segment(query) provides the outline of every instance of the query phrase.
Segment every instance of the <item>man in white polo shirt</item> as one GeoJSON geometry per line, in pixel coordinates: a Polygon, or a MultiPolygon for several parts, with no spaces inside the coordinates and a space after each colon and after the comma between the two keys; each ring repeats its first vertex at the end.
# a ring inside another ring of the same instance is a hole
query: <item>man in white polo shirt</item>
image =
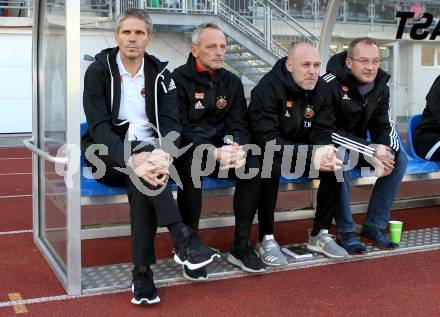
{"type": "Polygon", "coordinates": [[[178,135],[181,129],[178,117],[177,97],[174,83],[164,63],[144,52],[151,40],[152,24],[149,15],[144,11],[130,8],[119,16],[116,23],[116,39],[118,47],[106,49],[96,56],[96,61],[90,65],[85,75],[83,103],[88,125],[88,129],[82,138],[82,149],[88,164],[97,172],[96,158],[100,159],[106,166],[105,174],[97,181],[110,185],[126,186],[130,207],[133,265],[132,304],[152,304],[161,301],[157,295],[150,264],[155,263],[154,246],[154,237],[158,226],[166,226],[170,232],[175,250],[174,258],[179,264],[198,269],[212,262],[213,258],[219,255],[211,249],[202,245],[192,230],[182,223],[179,211],[174,201],[168,180],[171,161],[170,149],[179,147],[179,138],[173,138],[174,146],[167,146],[166,135],[178,135]],[[90,145],[104,145],[104,151],[87,151],[90,145]]]}

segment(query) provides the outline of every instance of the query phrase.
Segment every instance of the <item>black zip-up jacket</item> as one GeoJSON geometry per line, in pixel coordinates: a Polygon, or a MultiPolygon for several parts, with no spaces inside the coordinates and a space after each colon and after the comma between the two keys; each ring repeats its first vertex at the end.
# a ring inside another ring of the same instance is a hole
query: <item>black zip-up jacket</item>
{"type": "Polygon", "coordinates": [[[332,136],[333,143],[347,147],[370,157],[374,155],[375,149],[369,145],[373,143],[387,145],[397,152],[399,149],[399,145],[397,131],[395,124],[390,118],[389,107],[389,88],[387,84],[391,76],[381,69],[379,69],[375,80],[374,88],[363,98],[357,88],[358,82],[354,76],[344,63],[348,53],[345,51],[333,56],[329,61],[327,65],[327,73],[321,77],[328,83],[331,92],[333,108],[336,116],[335,121],[336,128],[332,136]],[[370,134],[371,141],[367,141],[367,130],[370,134]]]}
{"type": "Polygon", "coordinates": [[[190,52],[187,63],[175,69],[172,75],[176,84],[179,99],[180,117],[182,125],[182,145],[192,143],[196,146],[202,144],[211,144],[217,147],[223,145],[225,135],[232,135],[234,141],[240,144],[248,144],[250,140],[247,122],[247,106],[241,81],[237,76],[222,68],[216,71],[215,78],[211,79],[208,72],[197,73],[195,66],[195,59],[190,52]]]}
{"type": "Polygon", "coordinates": [[[420,157],[426,158],[426,156],[429,151],[436,143],[440,141],[440,76],[436,78],[426,97],[426,106],[423,112],[423,117],[417,128],[414,138],[414,143],[415,149],[417,153],[420,157]]]}
{"type": "MultiPolygon", "coordinates": [[[[95,56],[96,61],[89,66],[86,72],[84,82],[83,106],[88,124],[88,129],[82,138],[82,145],[83,153],[90,144],[103,144],[107,146],[110,158],[121,167],[125,167],[128,157],[124,157],[124,140],[128,127],[128,122],[122,122],[118,118],[120,106],[121,90],[121,81],[116,59],[119,47],[104,50],[95,56]]],[[[153,56],[145,53],[144,60],[146,114],[148,119],[160,132],[162,137],[167,135],[170,131],[175,131],[180,134],[181,128],[178,118],[177,96],[175,86],[169,71],[165,68],[167,63],[162,62],[153,56]]],[[[140,149],[134,150],[141,142],[133,140],[130,144],[133,153],[143,151],[152,151],[155,146],[149,145],[140,149]]],[[[174,141],[175,147],[179,146],[179,137],[174,141]]],[[[153,130],[155,138],[160,138],[154,128],[153,130]]],[[[166,143],[162,142],[162,146],[166,146],[166,143]]]]}
{"type": "MultiPolygon", "coordinates": [[[[274,153],[279,156],[283,155],[284,145],[308,145],[307,162],[310,162],[312,151],[312,144],[330,144],[331,125],[333,117],[328,91],[324,82],[319,78],[315,88],[310,91],[303,90],[295,82],[285,66],[287,56],[277,61],[271,71],[266,74],[252,91],[249,109],[252,137],[263,150],[267,142],[275,140],[276,144],[281,146],[281,150],[274,153]]],[[[298,155],[298,147],[295,146],[293,154],[298,155]]]]}

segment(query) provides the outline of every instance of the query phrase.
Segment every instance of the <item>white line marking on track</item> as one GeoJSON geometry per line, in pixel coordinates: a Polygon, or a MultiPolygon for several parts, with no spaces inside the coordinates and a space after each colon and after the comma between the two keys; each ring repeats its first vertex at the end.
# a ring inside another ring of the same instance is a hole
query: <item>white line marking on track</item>
{"type": "Polygon", "coordinates": [[[117,293],[126,292],[130,290],[127,288],[128,289],[116,290],[100,293],[94,293],[78,295],[64,295],[44,297],[30,299],[20,300],[22,301],[17,301],[11,302],[13,301],[5,302],[0,302],[0,308],[3,307],[7,307],[14,306],[19,304],[28,305],[32,304],[48,302],[74,299],[94,296],[98,296],[117,293]]]}
{"type": "Polygon", "coordinates": [[[18,230],[16,231],[8,231],[0,232],[0,235],[7,235],[18,234],[31,233],[34,231],[32,230],[18,230]]]}
{"type": "Polygon", "coordinates": [[[32,172],[20,172],[22,173],[16,172],[18,173],[0,173],[0,176],[15,175],[32,175],[32,172]]]}
{"type": "Polygon", "coordinates": [[[28,197],[32,197],[32,194],[24,194],[20,195],[10,195],[0,196],[0,199],[15,198],[28,197]]]}
{"type": "Polygon", "coordinates": [[[28,160],[33,158],[31,157],[22,157],[18,158],[0,158],[0,160],[28,160]]]}

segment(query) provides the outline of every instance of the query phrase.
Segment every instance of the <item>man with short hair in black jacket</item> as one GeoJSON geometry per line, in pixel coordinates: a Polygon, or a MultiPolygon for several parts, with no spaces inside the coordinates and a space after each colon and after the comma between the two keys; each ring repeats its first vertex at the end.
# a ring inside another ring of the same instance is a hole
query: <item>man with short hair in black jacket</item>
{"type": "Polygon", "coordinates": [[[440,161],[440,76],[436,78],[436,79],[426,97],[426,106],[423,112],[423,117],[418,126],[414,138],[414,146],[416,151],[419,156],[424,158],[427,160],[440,161]]]}
{"type": "MultiPolygon", "coordinates": [[[[376,42],[369,38],[357,38],[350,43],[348,50],[333,56],[327,64],[327,74],[322,76],[329,86],[335,115],[334,121],[335,130],[332,134],[333,143],[361,154],[358,166],[373,166],[378,179],[373,189],[368,207],[367,216],[361,231],[361,237],[371,241],[380,248],[396,248],[398,245],[390,241],[384,232],[390,217],[390,209],[394,201],[406,168],[407,158],[399,149],[398,132],[394,122],[390,119],[389,88],[387,84],[390,76],[380,68],[381,61],[379,48],[376,42]]],[[[349,172],[344,172],[344,179],[339,210],[336,219],[338,230],[338,241],[349,253],[358,254],[368,251],[355,235],[355,229],[350,208],[350,195],[349,172]]]]}
{"type": "MultiPolygon", "coordinates": [[[[274,214],[278,193],[280,175],[294,172],[294,177],[306,176],[317,177],[319,172],[319,179],[335,178],[335,171],[340,170],[342,162],[336,158],[336,148],[330,145],[331,141],[329,128],[327,120],[332,117],[332,110],[326,85],[319,77],[321,62],[318,50],[309,44],[303,43],[297,43],[290,50],[288,56],[281,59],[277,62],[269,73],[264,76],[252,91],[249,109],[251,125],[254,139],[264,152],[261,179],[261,193],[258,212],[259,226],[259,241],[262,241],[264,236],[274,234],[274,214]],[[269,153],[274,156],[272,160],[269,153]]],[[[342,258],[348,255],[346,251],[337,244],[329,233],[333,217],[335,216],[339,193],[338,183],[326,182],[320,184],[318,191],[316,212],[314,224],[308,240],[307,249],[322,253],[331,258],[342,258]]]]}
{"type": "Polygon", "coordinates": [[[202,245],[193,231],[182,223],[180,214],[174,201],[168,180],[170,172],[171,154],[177,156],[179,141],[176,137],[180,131],[175,85],[165,64],[144,51],[150,42],[152,34],[152,24],[149,16],[144,10],[130,9],[119,15],[116,24],[116,35],[117,47],[106,49],[96,55],[96,61],[90,65],[85,74],[83,102],[88,128],[82,138],[82,149],[86,162],[92,169],[94,177],[100,182],[110,185],[126,186],[130,209],[133,265],[132,303],[145,305],[159,302],[150,265],[155,263],[154,238],[158,226],[166,226],[170,232],[174,244],[176,262],[197,269],[211,263],[214,257],[220,256],[211,249],[202,245]]]}
{"type": "MultiPolygon", "coordinates": [[[[245,168],[258,168],[258,160],[250,154],[246,159],[243,146],[250,141],[247,119],[247,107],[241,80],[235,75],[223,68],[224,58],[227,46],[225,34],[213,23],[199,25],[193,32],[191,50],[187,62],[173,72],[179,98],[180,117],[182,124],[182,146],[190,146],[189,150],[179,157],[176,164],[183,187],[178,189],[178,204],[184,223],[197,231],[202,207],[202,190],[200,181],[202,175],[222,178],[231,177],[236,179],[234,198],[235,232],[233,246],[227,260],[247,272],[262,272],[266,268],[249,245],[251,225],[257,208],[256,204],[259,191],[259,182],[257,176],[246,179],[234,176],[245,168]]],[[[205,268],[198,270],[191,270],[184,266],[183,275],[186,279],[199,281],[207,279],[207,272],[205,268]]]]}

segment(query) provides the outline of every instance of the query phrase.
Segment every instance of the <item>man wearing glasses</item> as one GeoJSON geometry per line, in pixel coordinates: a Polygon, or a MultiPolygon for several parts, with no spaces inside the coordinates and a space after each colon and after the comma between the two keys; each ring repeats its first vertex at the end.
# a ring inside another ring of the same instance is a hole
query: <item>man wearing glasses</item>
{"type": "MultiPolygon", "coordinates": [[[[399,247],[390,241],[384,232],[390,217],[390,209],[394,201],[406,168],[407,159],[405,155],[399,151],[398,133],[395,124],[390,118],[389,95],[389,89],[387,82],[391,76],[380,68],[381,63],[379,47],[375,41],[366,37],[354,39],[350,44],[347,50],[332,57],[327,64],[327,73],[321,77],[329,84],[335,116],[334,121],[335,128],[331,138],[334,144],[340,145],[351,152],[355,151],[360,154],[356,166],[374,166],[375,174],[378,178],[372,192],[369,203],[366,218],[361,230],[360,236],[380,248],[386,249],[399,247]]],[[[345,170],[339,209],[336,218],[338,230],[338,243],[351,254],[360,254],[368,252],[356,235],[350,207],[350,172],[345,170]]]]}

